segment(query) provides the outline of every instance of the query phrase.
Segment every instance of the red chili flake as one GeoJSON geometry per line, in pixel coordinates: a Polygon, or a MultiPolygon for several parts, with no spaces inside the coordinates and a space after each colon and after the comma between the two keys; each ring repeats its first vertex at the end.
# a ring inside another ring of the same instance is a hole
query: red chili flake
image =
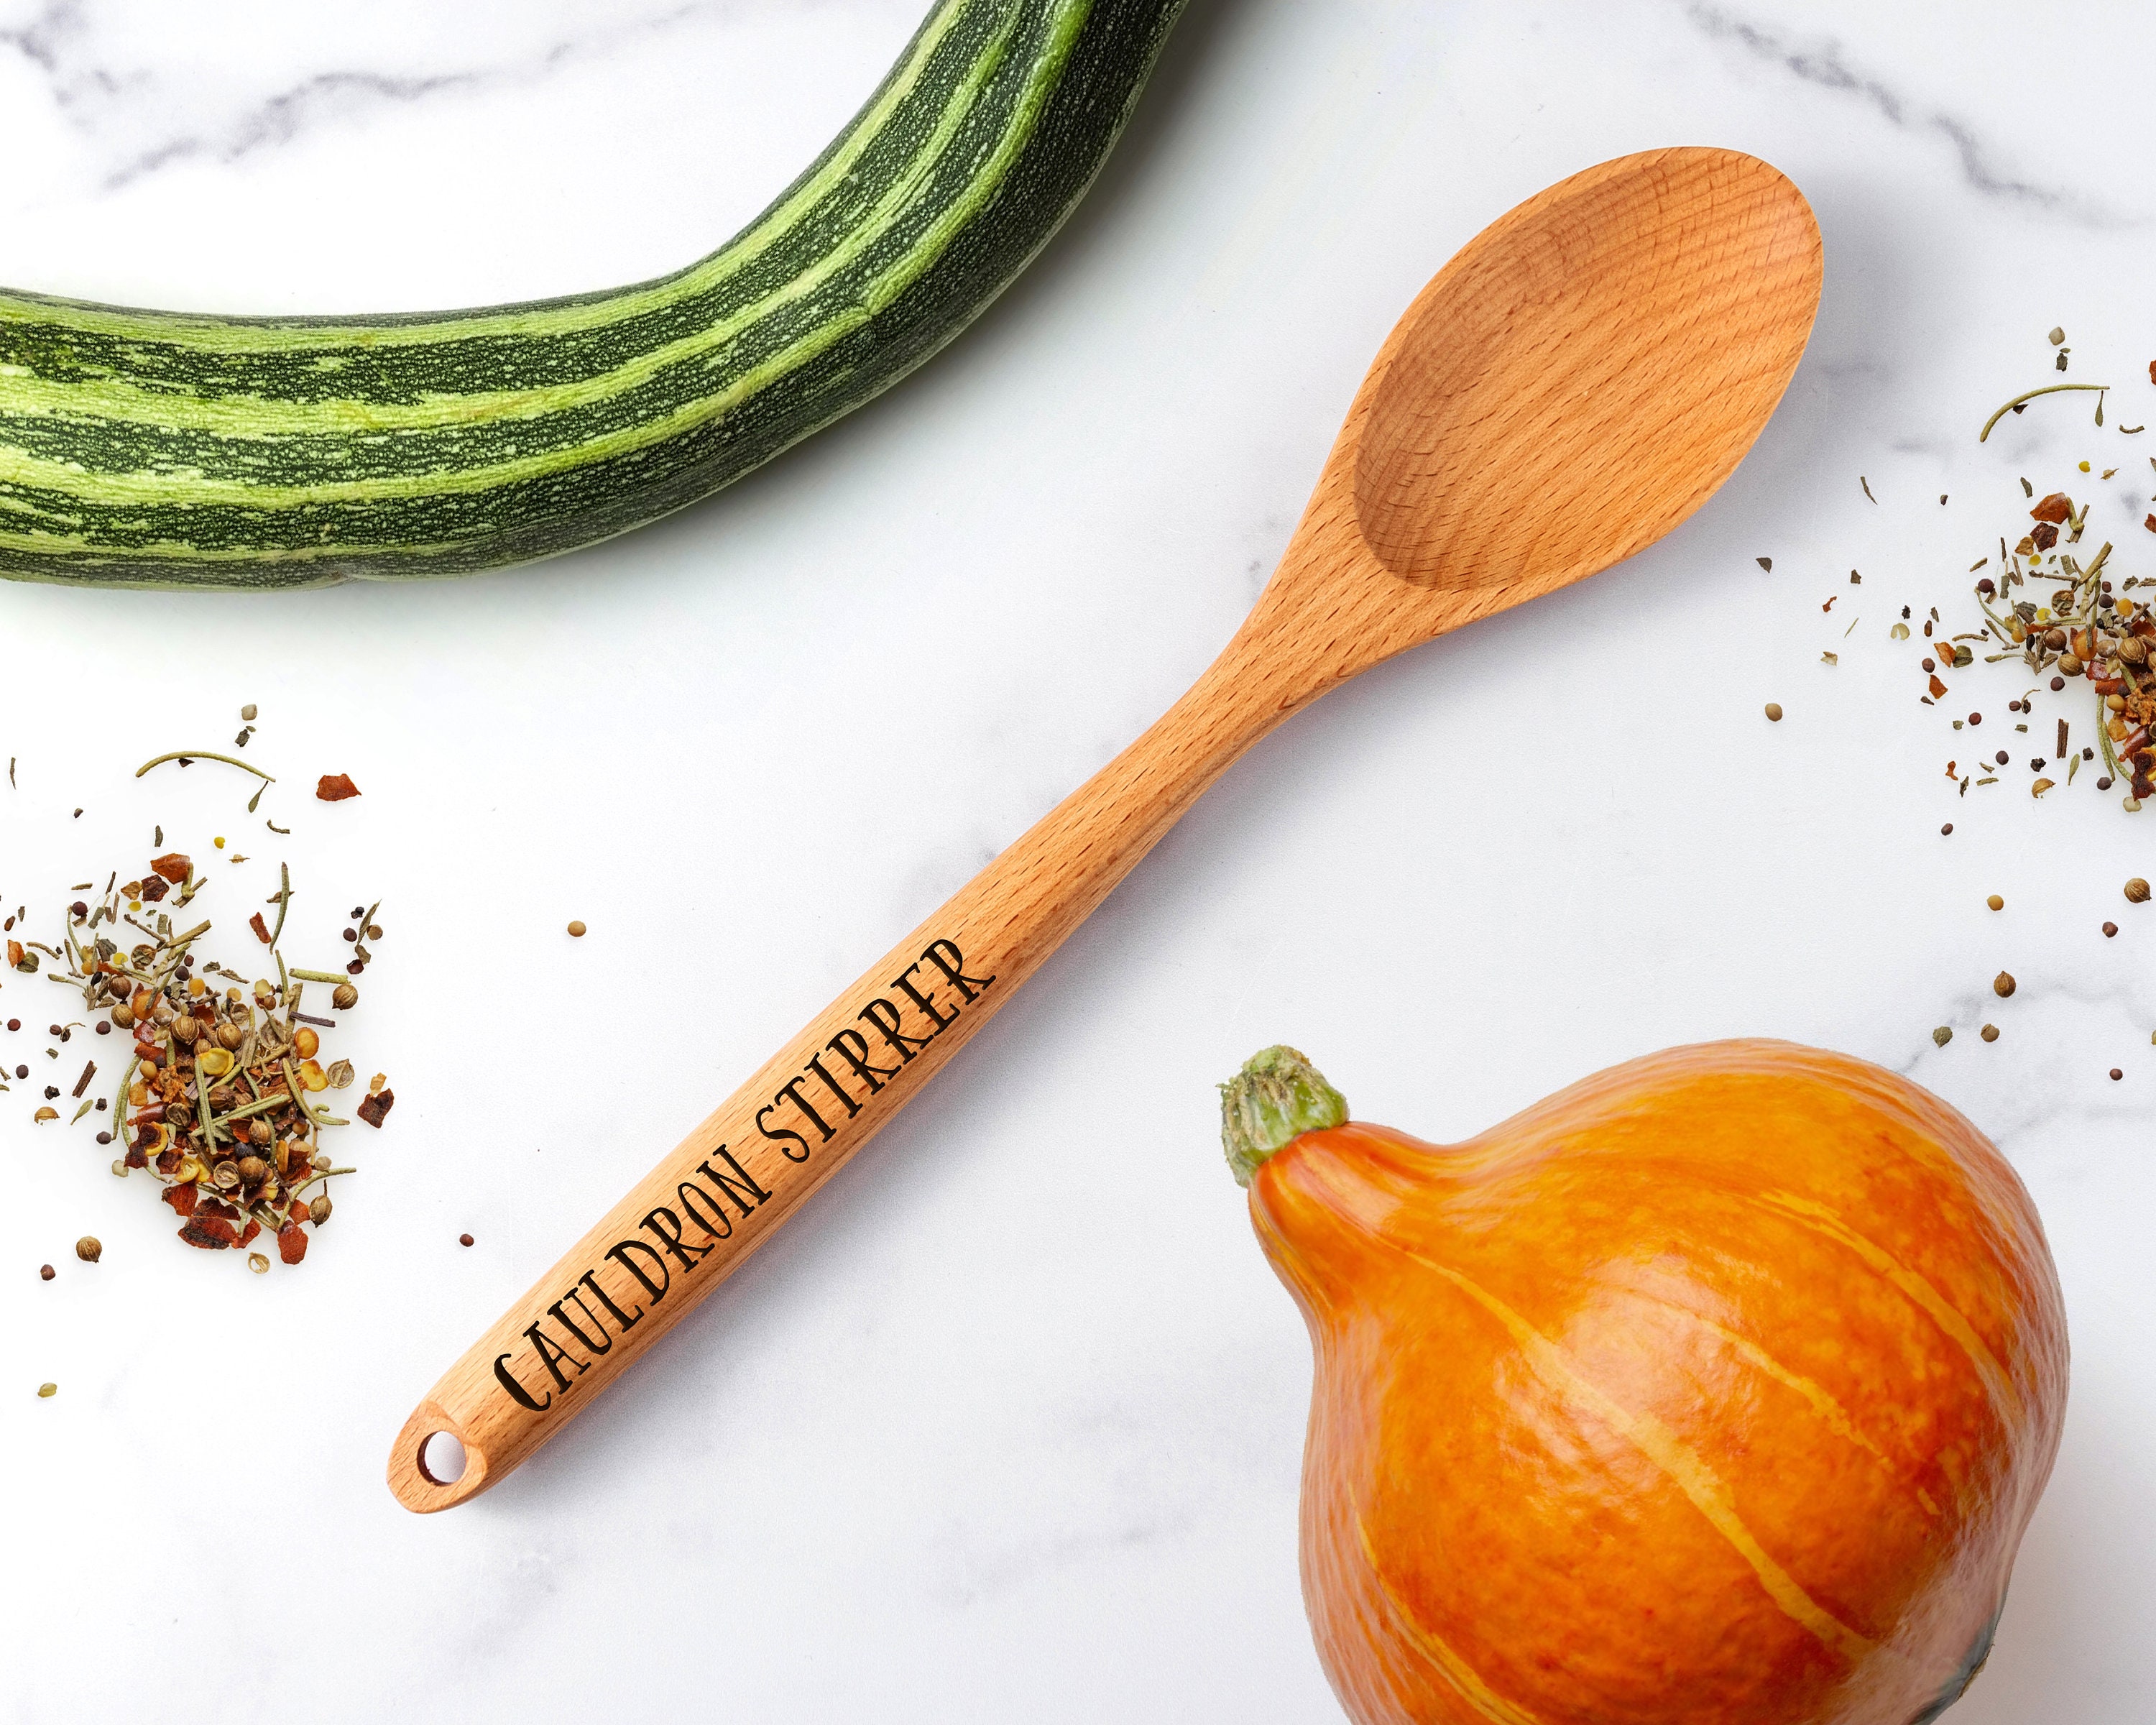
{"type": "Polygon", "coordinates": [[[182,1217],[189,1217],[194,1214],[197,1209],[198,1195],[196,1187],[191,1183],[167,1186],[162,1194],[162,1199],[182,1217]]]}
{"type": "Polygon", "coordinates": [[[245,1229],[239,1235],[236,1244],[243,1247],[249,1244],[262,1232],[259,1221],[250,1219],[245,1229]]]}
{"type": "Polygon", "coordinates": [[[151,860],[151,867],[156,874],[174,885],[184,885],[192,871],[191,859],[183,853],[172,852],[151,860]]]}
{"type": "Polygon", "coordinates": [[[2144,526],[2148,531],[2156,532],[2156,513],[2152,513],[2146,517],[2144,526]]]}
{"type": "Polygon", "coordinates": [[[169,889],[166,882],[155,875],[151,875],[141,883],[141,897],[145,902],[160,902],[167,894],[169,889]]]}
{"type": "Polygon", "coordinates": [[[366,1097],[357,1105],[357,1112],[361,1119],[377,1129],[382,1126],[383,1118],[393,1106],[395,1099],[393,1090],[385,1088],[366,1097]]]}
{"type": "Polygon", "coordinates": [[[1933,674],[1929,679],[1929,685],[1930,691],[1934,698],[1942,697],[1948,692],[1948,687],[1937,675],[1933,674]]]}
{"type": "Polygon", "coordinates": [[[319,781],[316,793],[318,800],[333,802],[357,797],[362,793],[348,776],[341,773],[334,775],[322,775],[319,781]]]}
{"type": "Polygon", "coordinates": [[[300,1227],[293,1223],[281,1229],[277,1236],[277,1244],[280,1260],[287,1266],[295,1266],[304,1259],[308,1245],[308,1237],[300,1227]]]}
{"type": "Polygon", "coordinates": [[[8,962],[11,968],[21,965],[25,954],[25,948],[21,942],[10,939],[6,942],[8,962]]]}
{"type": "Polygon", "coordinates": [[[207,1197],[202,1199],[198,1206],[198,1214],[237,1222],[240,1214],[239,1210],[229,1204],[214,1197],[207,1197]]]}
{"type": "Polygon", "coordinates": [[[2058,528],[2051,523],[2046,522],[2039,525],[2033,531],[2031,536],[2034,547],[2039,552],[2048,551],[2056,544],[2058,540],[2058,528]]]}
{"type": "Polygon", "coordinates": [[[148,1164],[146,1153],[140,1147],[130,1149],[124,1159],[124,1164],[130,1168],[145,1168],[148,1164]]]}
{"type": "Polygon", "coordinates": [[[177,1149],[168,1148],[161,1152],[155,1160],[159,1174],[168,1176],[177,1172],[181,1159],[180,1153],[177,1149]]]}
{"type": "Polygon", "coordinates": [[[2071,498],[2063,493],[2055,492],[2048,495],[2036,504],[2030,511],[2031,518],[2040,522],[2056,524],[2068,521],[2074,512],[2071,498]]]}
{"type": "Polygon", "coordinates": [[[236,1232],[229,1222],[220,1217],[198,1216],[186,1223],[179,1231],[179,1238],[187,1243],[202,1249],[220,1250],[231,1248],[234,1242],[236,1232]]]}
{"type": "Polygon", "coordinates": [[[307,1219],[310,1211],[308,1202],[305,1199],[295,1198],[290,1205],[288,1214],[292,1221],[298,1222],[307,1219]]]}
{"type": "Polygon", "coordinates": [[[271,933],[261,913],[258,911],[250,916],[249,927],[264,945],[271,944],[272,937],[271,933]]]}

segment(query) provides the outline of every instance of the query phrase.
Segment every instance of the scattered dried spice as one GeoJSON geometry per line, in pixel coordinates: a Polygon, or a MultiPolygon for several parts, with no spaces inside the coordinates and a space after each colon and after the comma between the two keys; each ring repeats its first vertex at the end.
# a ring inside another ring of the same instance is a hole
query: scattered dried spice
{"type": "MultiPolygon", "coordinates": [[[[2092,778],[2099,792],[2124,782],[2124,809],[2135,813],[2156,790],[2156,618],[2148,602],[2130,596],[2141,578],[2112,578],[2112,542],[2103,542],[2092,557],[2081,550],[2092,506],[2062,487],[2038,495],[2025,475],[2018,480],[2027,513],[1996,541],[1996,568],[1988,554],[1970,565],[1979,627],[1947,641],[1933,638],[1938,611],[1923,627],[1927,640],[1920,664],[1927,704],[1943,703],[1949,691],[1944,674],[1967,668],[1982,649],[1986,664],[2014,663],[2038,686],[2064,694],[2073,680],[2086,681],[2095,705],[2093,746],[2073,748],[2070,719],[2058,716],[2051,760],[2066,763],[2064,783],[2072,785],[2082,764],[2101,762],[2092,778]]],[[[1979,434],[1984,442],[2005,414],[2021,413],[2040,397],[2077,390],[2098,395],[2093,424],[2101,428],[2107,385],[2051,384],[2015,397],[1993,413],[1979,434]]],[[[2057,783],[2041,757],[2030,760],[2032,798],[2040,798],[2057,783]]],[[[1960,793],[1997,780],[1956,768],[1948,772],[1960,793]]],[[[2008,706],[2025,718],[2015,729],[2026,732],[2035,705],[2033,689],[2008,706]]],[[[2091,474],[2096,464],[2082,459],[2076,470],[2091,474]]],[[[2117,434],[2132,434],[2143,429],[2119,427],[2117,434]]],[[[1907,639],[1906,629],[1897,624],[1893,638],[1907,639]]]]}
{"type": "MultiPolygon", "coordinates": [[[[582,937],[587,933],[587,925],[580,920],[572,920],[567,926],[567,932],[572,937],[582,937]]],[[[1777,703],[1768,703],[1765,708],[1766,716],[1771,721],[1779,721],[1782,716],[1782,710],[1777,703]]]]}
{"type": "Polygon", "coordinates": [[[358,797],[362,793],[347,775],[341,773],[333,775],[321,775],[316,793],[318,801],[334,802],[358,797]]]}
{"type": "MultiPolygon", "coordinates": [[[[349,1125],[311,1099],[354,1081],[350,1060],[322,1065],[322,1034],[336,1022],[300,1011],[309,973],[291,970],[274,943],[269,953],[278,978],[253,981],[200,953],[209,921],[175,930],[170,909],[149,910],[172,894],[172,910],[185,905],[202,882],[187,855],[175,850],[153,858],[138,877],[121,883],[115,870],[102,893],[68,905],[58,946],[27,943],[51,959],[45,975],[79,989],[96,1034],[126,1034],[132,1044],[114,1096],[83,1101],[77,1121],[95,1108],[116,1117],[97,1142],[124,1147],[112,1172],[150,1171],[180,1222],[178,1238],[202,1250],[244,1249],[268,1232],[287,1266],[305,1258],[308,1234],[329,1214],[326,1182],[354,1169],[336,1165],[323,1145],[328,1132],[349,1125]]],[[[377,1128],[394,1100],[382,1080],[367,1118],[377,1128]]],[[[357,1003],[348,983],[326,974],[343,1010],[357,1003]]],[[[281,871],[277,932],[292,893],[289,871],[281,871]]],[[[75,1248],[85,1262],[96,1262],[102,1247],[88,1235],[75,1248]]],[[[88,1061],[73,1093],[81,1099],[98,1070],[88,1061]]],[[[84,1021],[49,1027],[63,1043],[84,1021]]],[[[381,937],[369,909],[361,924],[368,936],[381,937]]],[[[266,1271],[269,1260],[257,1251],[249,1266],[266,1271]]],[[[58,1117],[46,1106],[33,1119],[58,1117]]],[[[259,912],[249,926],[265,932],[259,912]]]]}

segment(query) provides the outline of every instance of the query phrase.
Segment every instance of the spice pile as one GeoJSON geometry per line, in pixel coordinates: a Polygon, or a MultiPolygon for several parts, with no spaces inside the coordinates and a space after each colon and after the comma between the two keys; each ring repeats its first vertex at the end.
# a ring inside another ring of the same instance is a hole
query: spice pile
{"type": "MultiPolygon", "coordinates": [[[[2030,739],[2030,794],[2040,798],[2058,783],[2050,774],[2059,771],[2071,785],[2082,766],[2102,759],[2094,783],[2100,792],[2126,780],[2123,807],[2132,814],[2156,793],[2156,619],[2147,603],[2126,596],[2144,582],[2129,576],[2116,586],[2105,572],[2114,546],[2106,540],[2084,565],[2078,553],[2091,509],[2061,489],[2039,497],[2029,478],[2020,477],[2024,498],[2032,499],[2026,525],[1997,538],[1997,567],[1988,555],[1970,566],[1981,629],[1932,641],[1938,611],[1923,625],[1928,705],[1943,702],[1949,690],[1941,674],[1967,667],[1983,648],[1986,663],[2018,662],[2033,684],[2007,704],[2017,734],[2030,733],[2038,685],[2064,693],[2072,680],[2085,678],[2095,700],[2090,742],[2077,742],[2069,718],[2057,719],[2056,737],[2030,739]]],[[[2026,392],[2000,407],[1979,433],[1981,443],[2008,413],[2022,414],[2038,397],[2082,391],[2097,395],[2093,425],[2103,428],[2107,384],[2057,383],[2026,392]]],[[[1960,793],[1996,783],[2015,757],[2011,746],[1996,748],[1965,769],[1958,758],[1947,767],[1960,793]]],[[[2070,350],[2062,327],[2049,332],[2057,371],[2066,371],[2070,350]]],[[[1983,714],[1975,711],[1952,722],[1956,732],[1981,725],[1983,714]]],[[[2105,468],[2090,484],[2110,482],[2121,470],[2105,468]]],[[[1907,639],[1906,607],[1892,637],[1907,639]]],[[[2135,436],[2144,427],[2115,426],[2116,435],[2135,436]]],[[[2093,464],[2082,460],[2079,473],[2090,475],[2093,464]]],[[[2145,525],[2156,532],[2156,514],[2145,525]]]]}
{"type": "MultiPolygon", "coordinates": [[[[2124,807],[2131,813],[2155,792],[2156,751],[2151,747],[2152,726],[2156,726],[2156,683],[2149,680],[2156,622],[2148,606],[2124,594],[2138,582],[2130,577],[2118,593],[2103,572],[2112,547],[2107,541],[2084,567],[2071,552],[2060,548],[2061,527],[2067,531],[2066,545],[2078,542],[2089,509],[2061,491],[2039,500],[2030,511],[2035,526],[2010,551],[2000,538],[1998,578],[1986,572],[1975,582],[1974,595],[1985,626],[1981,636],[1957,636],[1952,664],[1967,665],[1972,655],[1960,642],[1974,639],[2002,649],[1986,655],[1987,664],[2015,660],[2056,692],[2065,691],[2070,679],[2086,678],[2096,698],[2094,732],[2104,763],[2096,788],[2107,791],[2118,778],[2129,781],[2124,807]]],[[[2097,747],[2072,748],[2071,721],[2061,718],[2049,759],[2064,762],[2070,784],[2083,763],[2096,759],[2097,747]]],[[[2032,758],[2031,771],[2041,775],[2047,763],[2041,750],[2032,758]]],[[[2032,711],[2026,697],[2009,702],[2010,712],[2032,711]]],[[[2055,782],[2039,776],[2030,788],[2039,796],[2055,782]]],[[[2010,752],[2000,749],[1993,758],[1999,767],[2009,764],[2010,752]]],[[[1945,691],[1933,674],[1935,694],[1945,691]]]]}
{"type": "MultiPolygon", "coordinates": [[[[110,1110],[124,1121],[96,1133],[99,1144],[122,1143],[113,1173],[148,1169],[182,1222],[179,1238],[204,1250],[244,1249],[268,1231],[284,1264],[297,1265],[332,1210],[326,1182],[354,1169],[337,1166],[323,1146],[326,1132],[351,1124],[312,1099],[356,1082],[349,1060],[323,1064],[321,1034],[336,1021],[300,1010],[309,983],[324,985],[329,1005],[341,1013],[357,1007],[359,991],[348,976],[288,969],[276,946],[292,894],[288,872],[281,879],[274,931],[258,911],[249,925],[275,963],[278,981],[253,980],[198,954],[209,922],[175,931],[171,911],[185,907],[203,884],[185,854],[159,855],[140,879],[118,883],[116,871],[95,905],[80,898],[68,906],[59,947],[9,938],[8,960],[18,973],[45,974],[79,989],[95,1035],[127,1034],[131,1045],[114,1096],[82,1100],[72,1119],[110,1110]],[[125,928],[144,937],[123,948],[125,928]]],[[[354,1112],[378,1128],[395,1101],[383,1076],[375,1076],[354,1112]]],[[[377,906],[354,910],[348,975],[364,970],[377,906]]],[[[58,1085],[47,1085],[36,1122],[57,1120],[58,1085]]],[[[69,1095],[83,1099],[99,1069],[88,1060],[69,1095]]],[[[65,1044],[85,1023],[51,1025],[55,1044],[65,1044]]],[[[254,1251],[249,1267],[264,1272],[269,1259],[254,1251]]]]}

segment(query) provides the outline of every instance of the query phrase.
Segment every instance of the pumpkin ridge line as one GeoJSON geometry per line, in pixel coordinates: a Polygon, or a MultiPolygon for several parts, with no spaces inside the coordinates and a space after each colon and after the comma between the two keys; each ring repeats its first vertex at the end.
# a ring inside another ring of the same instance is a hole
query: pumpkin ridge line
{"type": "Polygon", "coordinates": [[[1851,1414],[1824,1385],[1782,1363],[1758,1343],[1738,1332],[1675,1301],[1652,1295],[1641,1295],[1710,1332],[1727,1344],[1737,1355],[1768,1377],[1803,1398],[1833,1433],[1859,1446],[1891,1469],[1892,1463],[1880,1445],[1858,1427],[1851,1414]]]}
{"type": "Polygon", "coordinates": [[[1543,1725],[1537,1715],[1496,1693],[1452,1645],[1417,1620],[1384,1578],[1383,1568],[1365,1521],[1359,1514],[1354,1518],[1357,1532],[1374,1583],[1395,1625],[1428,1656],[1464,1701],[1493,1725],[1543,1725]]]}
{"type": "Polygon", "coordinates": [[[1927,1278],[1899,1261],[1876,1243],[1854,1230],[1830,1208],[1784,1191],[1759,1194],[1754,1202],[1846,1247],[1874,1271],[1919,1307],[1967,1356],[2000,1415],[2009,1422],[2018,1440],[2025,1423],[2025,1409],[2009,1374],[1971,1323],[1927,1278]]]}
{"type": "Polygon", "coordinates": [[[1737,1512],[1730,1487],[1673,1429],[1653,1414],[1631,1412],[1603,1390],[1575,1366],[1561,1348],[1502,1300],[1463,1274],[1387,1239],[1393,1250],[1457,1286],[1499,1322],[1520,1346],[1535,1372],[1550,1388],[1585,1403],[1672,1482],[1748,1566],[1777,1608],[1854,1666],[1877,1651],[1897,1653],[1848,1626],[1825,1609],[1765,1550],[1737,1512]]]}

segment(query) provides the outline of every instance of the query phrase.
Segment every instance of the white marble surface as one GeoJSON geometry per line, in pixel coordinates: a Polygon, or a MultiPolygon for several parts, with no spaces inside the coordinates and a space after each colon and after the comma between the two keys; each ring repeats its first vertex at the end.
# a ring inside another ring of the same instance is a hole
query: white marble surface
{"type": "MultiPolygon", "coordinates": [[[[1974,444],[1995,403],[2049,377],[2048,327],[2068,328],[2077,379],[2116,379],[2112,424],[2149,419],[2156,228],[2145,95],[2156,13],[2112,5],[1195,0],[1134,128],[1090,203],[1029,278],[927,372],[726,495],[625,542],[506,578],[254,598],[0,589],[1,894],[32,903],[139,852],[153,821],[198,855],[234,834],[233,921],[293,861],[302,940],[378,893],[387,933],[351,1046],[403,1099],[302,1273],[263,1277],[177,1247],[151,1192],[5,1099],[0,1719],[1329,1720],[1337,1717],[1304,1632],[1293,1556],[1307,1348],[1217,1157],[1213,1084],[1272,1040],[1309,1049],[1368,1118],[1459,1136],[1596,1068],[1678,1040],[1766,1032],[1846,1049],[1916,1076],[1995,1135],[2042,1206],[2070,1301],[2076,1378],[2065,1451],[2024,1553],[1995,1658],[1955,1721],[2138,1725],[2152,1715],[2150,1154],[2156,909],[2125,906],[2118,883],[2156,870],[2156,827],[2087,785],[2032,803],[2025,761],[1959,800],[1941,768],[1966,752],[1885,630],[1900,604],[1953,606],[2032,475],[2048,488],[2087,457],[2123,469],[2092,517],[2123,572],[2156,574],[2143,447],[2056,403],[1974,444]],[[1163,708],[1225,639],[1278,553],[1364,363],[1414,290],[1476,228],[1548,182],[1614,153],[1679,141],[1750,149],[1797,178],[1827,238],[1825,311],[1789,398],[1750,460],[1698,518],[1625,568],[1366,675],[1247,758],[906,1117],[660,1351],[503,1487],[449,1516],[410,1517],[380,1482],[388,1439],[438,1371],[600,1209],[813,1008],[1163,708]],[[288,797],[281,849],[209,769],[131,778],[148,753],[223,738],[252,700],[271,770],[352,773],[366,794],[336,809],[288,797]]],[[[851,111],[914,23],[917,0],[394,0],[367,8],[0,0],[0,281],[109,300],[253,311],[441,305],[599,285],[682,262],[757,208],[851,111]]],[[[1995,737],[2011,680],[1958,678],[1995,737]]]]}

